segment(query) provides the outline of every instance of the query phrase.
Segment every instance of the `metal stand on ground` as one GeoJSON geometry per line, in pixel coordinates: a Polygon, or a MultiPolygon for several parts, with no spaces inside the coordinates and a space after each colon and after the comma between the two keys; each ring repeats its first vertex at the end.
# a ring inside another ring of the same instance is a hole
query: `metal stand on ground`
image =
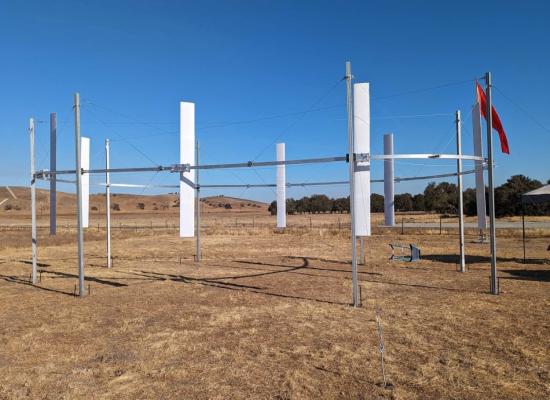
{"type": "Polygon", "coordinates": [[[352,272],[352,303],[354,307],[360,307],[360,301],[358,282],[357,264],[356,249],[355,214],[354,196],[355,190],[354,182],[355,162],[354,147],[353,104],[351,64],[350,62],[346,62],[346,73],[345,77],[346,81],[347,103],[348,136],[349,152],[349,173],[350,195],[350,208],[351,228],[352,272]]]}
{"type": "Polygon", "coordinates": [[[494,185],[494,177],[493,170],[494,166],[493,153],[492,130],[492,120],[491,73],[487,72],[485,76],[486,84],[486,111],[487,133],[488,169],[489,202],[490,238],[491,268],[490,293],[496,295],[500,294],[499,293],[497,272],[496,251],[496,237],[495,214],[494,185]]]}
{"type": "Polygon", "coordinates": [[[32,225],[31,229],[32,251],[32,268],[31,281],[32,285],[37,284],[37,239],[36,216],[36,191],[35,184],[36,186],[35,165],[35,123],[34,118],[31,118],[29,122],[30,146],[30,159],[31,181],[31,215],[32,225]]]}
{"type": "Polygon", "coordinates": [[[77,204],[77,228],[78,250],[78,264],[79,286],[79,296],[83,298],[86,294],[86,290],[84,284],[84,267],[83,236],[82,213],[82,185],[81,178],[82,174],[81,163],[81,148],[80,125],[80,98],[77,92],[74,97],[75,130],[75,146],[76,168],[76,182],[77,204]]]}
{"type": "MultiPolygon", "coordinates": [[[[465,272],[466,270],[465,260],[464,237],[464,221],[463,202],[462,179],[462,161],[459,157],[457,160],[457,175],[458,197],[459,225],[459,229],[460,265],[460,272],[465,272]]],[[[460,156],[462,155],[461,137],[461,116],[460,111],[456,111],[456,124],[457,146],[457,155],[460,156]]]]}
{"type": "Polygon", "coordinates": [[[109,139],[106,139],[105,142],[106,169],[105,175],[106,183],[106,239],[107,261],[107,267],[110,268],[112,267],[111,247],[111,224],[110,193],[110,176],[109,172],[110,164],[110,143],[109,139]]]}

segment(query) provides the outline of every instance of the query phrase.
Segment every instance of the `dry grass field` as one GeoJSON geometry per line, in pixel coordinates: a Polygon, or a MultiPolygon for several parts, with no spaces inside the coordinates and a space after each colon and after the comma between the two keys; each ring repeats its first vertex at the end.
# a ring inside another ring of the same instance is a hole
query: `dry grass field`
{"type": "MultiPolygon", "coordinates": [[[[475,235],[466,237],[468,273],[457,273],[457,234],[407,234],[379,229],[366,242],[367,263],[358,269],[364,307],[356,309],[349,306],[351,299],[350,247],[347,229],[338,229],[337,220],[345,216],[314,215],[310,230],[306,222],[281,234],[273,230],[273,220],[260,208],[239,214],[236,226],[232,226],[235,210],[206,214],[203,238],[203,262],[194,263],[194,241],[177,237],[175,213],[130,212],[113,215],[134,229],[115,229],[113,241],[114,268],[105,268],[104,231],[91,226],[85,237],[86,283],[91,293],[85,298],[73,297],[77,281],[75,231],[62,225],[57,237],[48,237],[46,228],[39,230],[39,263],[41,282],[35,287],[29,284],[30,236],[29,230],[2,230],[0,245],[0,399],[38,398],[43,399],[334,399],[541,399],[550,397],[550,257],[548,237],[530,237],[527,263],[523,264],[521,243],[515,236],[498,239],[501,296],[488,295],[489,280],[488,245],[475,243],[475,235]],[[389,242],[416,243],[422,250],[423,260],[413,263],[389,261],[389,242]],[[375,309],[380,311],[387,385],[383,383],[375,309]],[[147,228],[147,221],[154,221],[154,229],[147,228]]],[[[1,222],[29,221],[4,212],[0,216],[1,222]]],[[[39,220],[46,227],[47,215],[39,220]]],[[[75,218],[66,215],[67,224],[75,218]]]]}

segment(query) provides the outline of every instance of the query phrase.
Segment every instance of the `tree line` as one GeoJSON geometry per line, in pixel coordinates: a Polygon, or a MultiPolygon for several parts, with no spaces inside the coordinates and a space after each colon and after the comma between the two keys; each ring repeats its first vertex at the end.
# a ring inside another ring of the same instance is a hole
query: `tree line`
{"type": "MultiPolygon", "coordinates": [[[[395,210],[401,212],[413,211],[432,212],[444,214],[458,214],[458,189],[456,184],[445,182],[438,183],[430,182],[422,193],[413,195],[409,193],[395,195],[394,202],[395,210]]],[[[521,195],[544,185],[540,181],[521,175],[513,175],[504,184],[495,188],[495,213],[497,217],[520,215],[524,211],[526,215],[550,215],[550,204],[543,204],[522,206],[521,195]]],[[[316,194],[296,199],[290,198],[286,200],[286,214],[349,213],[350,207],[349,197],[335,198],[330,198],[322,194],[316,194]]],[[[477,214],[476,197],[476,189],[468,188],[463,193],[464,215],[473,216],[477,214]]],[[[374,193],[371,196],[371,212],[384,212],[384,196],[374,193]]],[[[277,204],[274,200],[269,206],[268,211],[274,216],[277,211],[277,204]]],[[[485,193],[488,206],[488,191],[486,187],[485,193]]]]}

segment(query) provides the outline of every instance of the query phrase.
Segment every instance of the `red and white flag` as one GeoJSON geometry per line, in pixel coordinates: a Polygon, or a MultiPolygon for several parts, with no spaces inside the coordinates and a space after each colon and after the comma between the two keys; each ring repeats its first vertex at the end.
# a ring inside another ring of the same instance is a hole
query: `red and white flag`
{"type": "MultiPolygon", "coordinates": [[[[510,154],[510,152],[507,138],[499,116],[493,105],[492,108],[492,128],[498,132],[501,146],[501,150],[503,153],[510,154]]],[[[485,93],[480,85],[476,82],[477,99],[479,103],[482,116],[487,120],[487,106],[486,97],[485,93]]]]}

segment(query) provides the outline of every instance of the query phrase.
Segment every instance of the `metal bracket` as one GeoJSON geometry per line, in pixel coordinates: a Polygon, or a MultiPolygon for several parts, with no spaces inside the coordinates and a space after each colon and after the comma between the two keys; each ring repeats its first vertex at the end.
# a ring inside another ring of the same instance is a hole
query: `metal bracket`
{"type": "Polygon", "coordinates": [[[185,172],[190,172],[190,164],[173,164],[170,168],[170,172],[180,172],[178,173],[185,172]]]}
{"type": "Polygon", "coordinates": [[[356,163],[357,162],[370,162],[371,160],[370,153],[355,153],[354,155],[356,163]]]}

